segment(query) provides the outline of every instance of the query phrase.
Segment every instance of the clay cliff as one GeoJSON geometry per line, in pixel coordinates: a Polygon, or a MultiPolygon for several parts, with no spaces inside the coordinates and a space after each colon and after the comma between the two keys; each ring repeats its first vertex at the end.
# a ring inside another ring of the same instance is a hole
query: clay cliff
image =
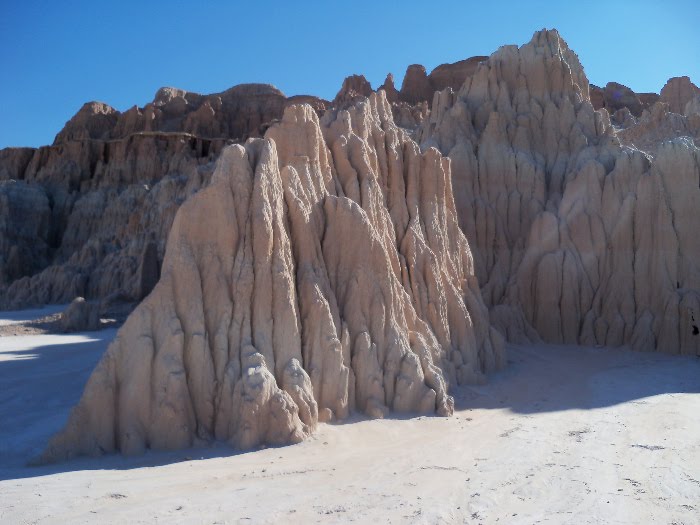
{"type": "Polygon", "coordinates": [[[135,106],[122,113],[101,102],[86,103],[55,138],[54,145],[77,140],[92,139],[105,140],[123,138],[139,132],[181,132],[204,138],[224,138],[243,140],[251,136],[260,136],[264,129],[272,120],[280,118],[287,104],[299,102],[295,98],[303,98],[318,110],[325,109],[325,101],[312,97],[293,97],[289,100],[279,89],[267,84],[241,84],[220,93],[204,95],[175,88],[166,87],[159,89],[152,102],[141,108],[135,106]]]}
{"type": "Polygon", "coordinates": [[[628,87],[622,84],[615,82],[609,82],[603,89],[594,85],[590,85],[590,100],[595,110],[605,108],[612,117],[617,111],[627,109],[629,113],[636,117],[640,117],[644,109],[648,109],[661,97],[657,94],[653,93],[643,93],[637,94],[628,87]]]}
{"type": "Polygon", "coordinates": [[[135,106],[122,113],[103,103],[93,102],[85,104],[56,137],[53,145],[40,148],[7,148],[0,152],[0,308],[15,308],[70,301],[77,296],[99,299],[119,298],[130,301],[139,301],[153,288],[162,262],[167,235],[178,207],[190,195],[207,183],[219,154],[226,144],[262,135],[269,124],[280,118],[288,104],[308,102],[321,114],[327,102],[313,97],[300,96],[287,98],[273,86],[261,84],[235,86],[221,94],[201,95],[172,88],[161,88],[152,102],[141,108],[135,106]]]}
{"type": "MultiPolygon", "coordinates": [[[[384,82],[378,89],[384,91],[387,99],[390,103],[396,124],[408,130],[415,130],[427,116],[429,112],[429,106],[435,92],[450,87],[455,90],[460,88],[466,79],[474,73],[479,63],[489,57],[477,56],[456,62],[438,65],[429,75],[423,65],[415,64],[407,66],[400,91],[396,88],[393,75],[389,73],[384,82]]],[[[341,88],[331,104],[335,107],[346,107],[356,101],[361,97],[365,97],[374,91],[369,82],[361,75],[352,75],[345,79],[341,88]]]]}
{"type": "Polygon", "coordinates": [[[542,30],[523,46],[504,46],[491,55],[440,66],[429,74],[423,66],[409,66],[400,90],[390,74],[377,92],[361,74],[347,78],[332,103],[311,97],[286,97],[270,85],[247,85],[209,96],[164,87],[150,104],[121,113],[102,103],[86,104],[47,147],[2,149],[0,160],[0,308],[69,301],[76,297],[140,301],[94,372],[65,429],[51,441],[41,461],[116,451],[132,454],[149,448],[174,449],[223,439],[240,448],[296,442],[308,436],[319,422],[345,418],[352,410],[377,418],[391,411],[451,414],[451,386],[484,381],[484,374],[504,366],[503,340],[632,347],[638,350],[700,355],[700,239],[696,231],[700,192],[700,91],[687,77],[671,78],[660,94],[638,94],[620,83],[591,87],[578,58],[556,31],[542,30]]]}
{"type": "MultiPolygon", "coordinates": [[[[659,95],[639,93],[612,81],[603,88],[590,86],[578,58],[555,31],[543,31],[524,47],[505,46],[489,57],[478,57],[439,66],[428,74],[424,66],[410,65],[399,90],[389,74],[381,87],[396,123],[424,148],[436,147],[451,160],[454,195],[460,224],[471,245],[482,294],[499,329],[513,341],[537,340],[616,345],[683,353],[695,352],[696,249],[691,232],[697,188],[697,147],[700,142],[700,90],[686,76],[670,79],[659,95]]],[[[167,236],[178,208],[209,182],[217,159],[228,144],[263,136],[291,104],[308,102],[319,117],[353,107],[375,92],[363,76],[347,78],[333,103],[310,97],[286,97],[273,86],[257,84],[238,86],[219,94],[201,95],[171,88],[160,89],[152,103],[121,113],[102,103],[87,103],[57,136],[54,145],[40,148],[11,148],[0,151],[0,308],[11,308],[70,301],[74,298],[142,300],[155,285],[163,262],[167,236]]]]}
{"type": "Polygon", "coordinates": [[[436,94],[428,121],[424,121],[419,136],[423,148],[436,147],[452,159],[453,188],[461,225],[471,245],[483,297],[498,328],[514,342],[541,339],[554,343],[575,343],[617,346],[627,344],[639,350],[659,350],[672,353],[700,354],[697,319],[700,320],[700,244],[695,229],[700,201],[700,154],[695,142],[699,129],[697,119],[670,112],[665,99],[674,100],[678,109],[692,92],[685,80],[680,88],[673,87],[637,120],[632,115],[624,130],[612,125],[607,108],[595,109],[591,101],[590,86],[577,57],[555,31],[541,31],[524,47],[504,46],[483,63],[456,93],[449,89],[436,94]]]}
{"type": "MultiPolygon", "coordinates": [[[[287,105],[308,102],[320,116],[332,104],[312,96],[287,97],[271,85],[247,83],[216,94],[202,95],[174,88],[161,88],[151,103],[121,112],[101,102],[86,103],[57,135],[53,145],[40,148],[6,148],[0,152],[0,308],[19,308],[51,303],[66,303],[80,295],[90,299],[140,301],[154,285],[162,262],[167,234],[178,206],[207,182],[220,151],[227,144],[261,136],[272,123],[280,119],[287,105]]],[[[412,85],[405,81],[402,97],[391,105],[396,120],[402,127],[414,129],[428,114],[428,97],[413,105],[404,101],[412,85]]],[[[458,87],[482,57],[440,66],[429,75],[428,83],[458,87]]],[[[346,108],[374,91],[362,75],[347,78],[332,105],[336,108],[346,108]]]]}
{"type": "Polygon", "coordinates": [[[422,152],[406,131],[394,125],[390,105],[382,91],[344,110],[331,110],[320,120],[310,105],[289,106],[280,122],[271,126],[262,138],[223,148],[209,185],[181,205],[170,229],[161,278],[152,293],[132,313],[96,368],[65,429],[52,440],[42,459],[49,462],[81,454],[98,454],[118,450],[131,455],[147,448],[173,449],[218,439],[240,448],[294,443],[311,434],[318,422],[345,418],[352,409],[377,418],[392,410],[450,415],[453,409],[449,385],[482,381],[484,373],[504,366],[502,337],[490,326],[488,312],[482,300],[467,240],[459,228],[451,184],[450,161],[430,147],[422,152]]]}

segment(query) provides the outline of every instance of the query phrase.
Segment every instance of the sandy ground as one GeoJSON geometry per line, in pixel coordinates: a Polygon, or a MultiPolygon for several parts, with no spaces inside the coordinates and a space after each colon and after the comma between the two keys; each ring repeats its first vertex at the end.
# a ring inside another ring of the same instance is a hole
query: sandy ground
{"type": "Polygon", "coordinates": [[[0,523],[349,523],[616,523],[700,524],[700,359],[636,353],[622,350],[548,346],[510,347],[510,366],[483,386],[455,391],[457,410],[453,418],[417,417],[323,425],[312,439],[299,445],[238,454],[225,446],[171,453],[151,453],[139,458],[106,457],[37,468],[24,467],[24,463],[42,449],[51,433],[60,428],[91,370],[115,333],[114,329],[84,334],[0,337],[0,523]]]}

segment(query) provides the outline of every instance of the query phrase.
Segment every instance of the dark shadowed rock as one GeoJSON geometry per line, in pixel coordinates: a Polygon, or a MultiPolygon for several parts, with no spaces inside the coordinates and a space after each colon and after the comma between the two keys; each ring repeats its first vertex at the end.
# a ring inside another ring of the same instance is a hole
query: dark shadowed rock
{"type": "Polygon", "coordinates": [[[76,297],[60,315],[59,324],[61,331],[66,332],[94,331],[98,329],[100,325],[99,308],[96,303],[87,302],[83,297],[76,297]]]}

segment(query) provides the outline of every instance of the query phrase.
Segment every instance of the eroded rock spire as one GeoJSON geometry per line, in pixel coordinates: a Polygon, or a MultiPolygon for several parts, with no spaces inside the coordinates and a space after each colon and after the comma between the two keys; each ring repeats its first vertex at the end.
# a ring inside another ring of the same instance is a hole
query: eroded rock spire
{"type": "Polygon", "coordinates": [[[475,278],[468,244],[458,225],[451,184],[450,161],[431,148],[422,154],[406,132],[395,126],[383,91],[346,110],[328,113],[321,122],[309,105],[290,106],[279,124],[272,126],[264,137],[224,149],[210,185],[188,200],[179,210],[170,231],[162,275],[156,287],[127,320],[90,379],[64,430],[53,438],[42,459],[49,462],[77,455],[108,452],[139,453],[147,448],[172,449],[217,439],[241,448],[297,442],[312,433],[318,421],[346,417],[351,409],[379,418],[394,410],[451,415],[454,401],[448,392],[450,384],[481,381],[484,373],[504,365],[502,338],[492,327],[475,278]]]}

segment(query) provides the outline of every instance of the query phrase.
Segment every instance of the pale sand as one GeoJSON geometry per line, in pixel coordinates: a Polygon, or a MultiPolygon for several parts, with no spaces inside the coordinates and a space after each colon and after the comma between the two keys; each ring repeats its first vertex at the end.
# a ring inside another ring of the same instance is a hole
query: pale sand
{"type": "Polygon", "coordinates": [[[0,523],[347,523],[617,523],[700,523],[700,360],[618,350],[547,346],[509,347],[510,364],[504,372],[490,376],[488,385],[455,391],[457,408],[453,418],[419,417],[322,425],[314,437],[300,445],[236,454],[226,446],[172,453],[151,453],[139,458],[104,457],[39,468],[23,467],[25,461],[41,450],[51,433],[59,429],[79,396],[90,371],[115,333],[114,329],[86,334],[0,337],[0,523]]]}

